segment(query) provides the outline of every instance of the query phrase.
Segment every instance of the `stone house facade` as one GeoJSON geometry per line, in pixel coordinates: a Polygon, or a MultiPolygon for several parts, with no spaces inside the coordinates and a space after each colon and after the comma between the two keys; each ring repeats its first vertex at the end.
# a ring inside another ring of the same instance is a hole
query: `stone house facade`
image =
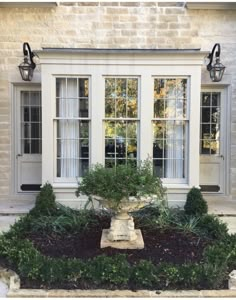
{"type": "Polygon", "coordinates": [[[193,186],[200,186],[209,202],[213,198],[222,201],[236,201],[236,56],[236,3],[220,2],[194,2],[120,1],[20,2],[0,1],[0,182],[0,201],[27,201],[33,199],[40,185],[47,181],[52,183],[59,201],[78,207],[86,199],[77,199],[74,194],[78,179],[90,165],[98,162],[112,165],[129,160],[144,159],[148,156],[152,157],[155,171],[162,179],[168,190],[169,201],[174,205],[184,204],[188,190],[193,186]],[[221,45],[221,62],[227,67],[221,82],[212,82],[204,62],[216,43],[221,45]],[[35,55],[36,66],[32,81],[22,81],[18,67],[23,60],[22,44],[27,41],[35,55]]]}

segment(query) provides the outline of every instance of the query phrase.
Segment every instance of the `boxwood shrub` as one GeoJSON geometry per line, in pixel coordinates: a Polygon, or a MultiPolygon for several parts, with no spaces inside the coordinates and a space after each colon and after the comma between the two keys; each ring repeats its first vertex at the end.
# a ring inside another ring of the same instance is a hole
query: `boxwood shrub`
{"type": "Polygon", "coordinates": [[[156,265],[147,260],[141,260],[133,264],[129,263],[125,255],[116,255],[109,257],[102,255],[86,260],[48,257],[39,252],[27,238],[28,233],[42,230],[64,234],[68,232],[75,232],[86,229],[99,219],[95,211],[89,210],[76,211],[59,206],[55,202],[51,189],[48,185],[45,190],[38,197],[37,207],[13,226],[10,231],[0,236],[0,256],[6,259],[9,265],[13,269],[23,278],[41,283],[44,286],[48,287],[63,283],[73,286],[91,287],[91,283],[95,288],[142,289],[216,289],[221,288],[227,279],[229,272],[236,267],[236,235],[228,235],[226,225],[220,221],[217,217],[205,214],[196,216],[186,214],[182,211],[163,209],[159,207],[147,207],[136,214],[137,221],[141,226],[153,228],[173,227],[185,232],[190,231],[209,239],[210,245],[205,248],[202,259],[197,263],[174,264],[170,263],[160,263],[156,265]],[[40,202],[40,198],[46,204],[45,192],[50,196],[51,206],[50,210],[44,209],[40,202]]]}
{"type": "MultiPolygon", "coordinates": [[[[81,259],[53,258],[42,255],[33,245],[29,240],[20,238],[23,236],[5,234],[0,237],[0,256],[5,257],[9,263],[21,277],[39,281],[48,286],[52,284],[61,283],[92,282],[94,287],[101,288],[101,287],[147,289],[214,289],[221,288],[232,268],[236,268],[236,235],[226,235],[224,239],[215,241],[205,249],[202,260],[198,263],[191,263],[180,265],[168,263],[161,263],[155,266],[152,262],[144,260],[134,264],[130,264],[127,260],[125,255],[117,255],[110,257],[102,255],[83,261],[81,259]]],[[[25,222],[21,221],[21,225],[25,222]]]]}

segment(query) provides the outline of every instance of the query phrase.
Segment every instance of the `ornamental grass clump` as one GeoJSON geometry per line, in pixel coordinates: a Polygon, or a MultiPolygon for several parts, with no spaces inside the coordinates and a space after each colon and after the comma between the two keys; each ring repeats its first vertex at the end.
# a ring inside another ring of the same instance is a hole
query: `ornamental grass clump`
{"type": "Polygon", "coordinates": [[[114,204],[114,207],[119,205],[120,202],[124,200],[128,201],[130,197],[136,197],[138,201],[141,197],[150,196],[154,199],[161,200],[165,199],[165,190],[162,185],[160,178],[153,175],[152,165],[150,160],[146,160],[137,166],[131,163],[124,165],[120,165],[111,168],[107,168],[99,164],[97,164],[86,173],[78,187],[76,194],[78,197],[81,193],[89,196],[96,195],[114,204]]]}

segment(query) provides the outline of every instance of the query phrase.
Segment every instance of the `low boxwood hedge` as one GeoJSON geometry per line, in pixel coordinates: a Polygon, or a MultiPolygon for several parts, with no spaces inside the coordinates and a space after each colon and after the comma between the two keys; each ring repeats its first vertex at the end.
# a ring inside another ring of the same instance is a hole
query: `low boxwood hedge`
{"type": "MultiPolygon", "coordinates": [[[[45,287],[65,285],[69,287],[98,288],[141,289],[215,289],[222,288],[228,278],[229,272],[236,267],[236,235],[227,235],[227,226],[214,216],[206,215],[194,217],[186,215],[183,211],[156,207],[147,207],[135,214],[136,223],[151,228],[177,228],[186,232],[190,231],[210,240],[210,245],[205,248],[202,259],[197,263],[186,263],[181,265],[169,263],[161,263],[157,265],[147,260],[141,260],[133,264],[129,263],[125,255],[106,256],[102,255],[86,260],[48,257],[39,252],[27,238],[27,233],[43,230],[47,232],[55,232],[63,235],[69,232],[78,232],[96,224],[100,218],[94,210],[85,210],[77,211],[54,204],[55,198],[48,184],[42,192],[43,206],[40,200],[40,194],[37,200],[37,205],[32,211],[13,226],[10,231],[0,236],[0,257],[6,259],[10,267],[18,273],[22,279],[36,281],[45,287]],[[50,209],[45,209],[46,204],[46,195],[51,198],[50,203],[50,209]]],[[[109,213],[102,210],[103,217],[109,213]]]]}
{"type": "MultiPolygon", "coordinates": [[[[214,289],[221,288],[231,270],[236,267],[236,235],[225,235],[223,239],[212,240],[211,246],[207,246],[203,254],[203,259],[198,263],[192,263],[181,265],[176,265],[168,263],[161,263],[155,266],[151,261],[142,260],[132,265],[127,261],[125,255],[116,255],[112,257],[108,257],[101,255],[85,261],[80,259],[53,258],[42,255],[33,245],[29,240],[25,239],[23,233],[30,229],[30,224],[36,220],[29,215],[16,224],[12,228],[12,230],[0,237],[0,256],[6,258],[9,263],[22,278],[27,278],[31,280],[35,280],[49,286],[56,283],[76,283],[80,282],[85,283],[93,283],[93,286],[98,288],[105,287],[113,288],[158,289],[214,289]]],[[[221,226],[221,222],[214,226],[221,226]]],[[[212,217],[214,221],[216,217],[212,217]]]]}

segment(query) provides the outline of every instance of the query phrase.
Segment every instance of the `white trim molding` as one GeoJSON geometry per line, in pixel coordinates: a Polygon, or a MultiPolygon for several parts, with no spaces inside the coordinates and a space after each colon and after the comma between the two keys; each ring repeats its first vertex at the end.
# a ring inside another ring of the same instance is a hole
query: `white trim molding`
{"type": "Polygon", "coordinates": [[[59,182],[55,177],[56,148],[55,147],[55,130],[53,123],[56,105],[56,91],[55,78],[64,76],[69,77],[82,76],[86,76],[90,78],[90,82],[91,128],[90,143],[92,146],[89,156],[90,160],[90,165],[97,163],[104,163],[104,134],[103,130],[104,118],[104,79],[107,76],[114,76],[118,77],[127,76],[131,76],[139,78],[140,86],[140,98],[139,117],[140,122],[145,122],[145,126],[140,128],[138,135],[142,145],[138,155],[138,159],[145,160],[148,156],[152,157],[153,153],[152,134],[153,84],[153,78],[162,76],[167,78],[183,77],[188,78],[189,84],[189,101],[188,105],[189,113],[189,118],[187,168],[187,176],[184,183],[179,180],[179,184],[175,179],[165,184],[173,197],[169,197],[174,200],[185,201],[188,190],[193,186],[199,186],[199,135],[200,111],[201,67],[203,63],[203,59],[206,54],[198,49],[177,50],[170,50],[112,49],[108,50],[104,49],[44,49],[36,52],[40,59],[42,74],[42,134],[43,138],[42,145],[42,183],[49,182],[55,187],[55,192],[61,201],[76,202],[75,192],[76,178],[74,182],[59,182]],[[174,192],[178,189],[178,193],[174,192]]]}

